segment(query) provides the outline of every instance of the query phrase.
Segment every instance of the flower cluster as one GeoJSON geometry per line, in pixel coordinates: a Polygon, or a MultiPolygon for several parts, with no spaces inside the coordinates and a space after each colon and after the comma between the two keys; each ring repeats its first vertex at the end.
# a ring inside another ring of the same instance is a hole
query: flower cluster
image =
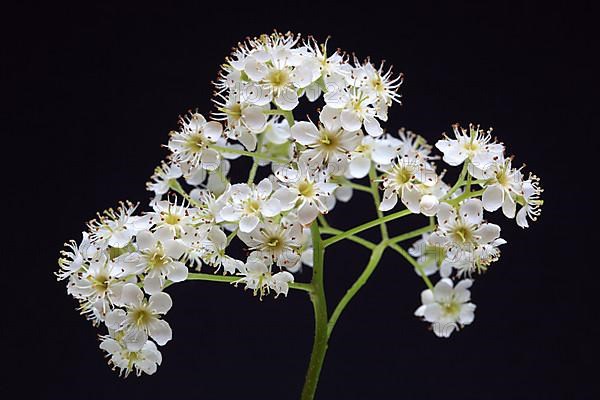
{"type": "Polygon", "coordinates": [[[409,250],[424,277],[440,272],[440,281],[422,293],[422,303],[415,314],[430,322],[437,336],[448,336],[454,330],[473,321],[475,307],[470,301],[471,274],[484,271],[499,258],[500,227],[484,221],[484,212],[500,209],[524,228],[539,215],[541,206],[539,180],[533,175],[526,177],[504,155],[504,145],[491,140],[491,134],[471,125],[468,130],[455,126],[455,137],[438,141],[435,146],[443,153],[442,160],[451,166],[464,165],[458,181],[452,186],[444,182],[445,171],[438,171],[433,149],[422,136],[403,129],[396,136],[385,132],[380,123],[387,121],[388,108],[400,98],[401,75],[393,75],[391,69],[350,58],[339,50],[332,53],[311,38],[275,33],[242,42],[222,67],[215,91],[216,110],[208,119],[195,110],[180,118],[178,129],[170,133],[167,146],[169,153],[146,185],[153,194],[150,212],[135,214],[136,207],[128,203],[107,211],[90,223],[80,243],[70,242],[59,261],[58,279],[67,280],[67,291],[80,302],[80,310],[95,324],[104,324],[109,332],[101,338],[101,348],[108,353],[109,362],[123,373],[152,374],[163,359],[157,347],[166,344],[172,337],[170,325],[162,318],[172,306],[171,297],[163,290],[171,284],[211,272],[220,280],[240,285],[262,298],[270,293],[286,296],[295,283],[293,274],[314,263],[310,226],[334,208],[339,201],[349,201],[357,187],[375,194],[380,213],[404,205],[410,212],[426,216],[438,222],[409,250]],[[246,182],[230,182],[231,159],[250,156],[253,160],[246,182]],[[317,119],[296,120],[293,113],[304,96],[310,102],[322,101],[317,119]],[[230,249],[235,245],[247,251],[245,258],[238,259],[230,249]],[[369,176],[370,188],[353,182],[369,176]],[[258,167],[267,167],[261,180],[256,179],[258,167]],[[380,204],[377,189],[383,190],[380,204]]]}
{"type": "Polygon", "coordinates": [[[451,166],[463,165],[463,171],[454,187],[441,197],[436,211],[437,227],[433,232],[425,234],[408,250],[417,260],[425,274],[430,275],[439,272],[441,279],[435,287],[424,291],[422,295],[423,305],[415,313],[432,323],[436,335],[445,337],[460,326],[472,323],[475,306],[471,303],[465,303],[471,298],[468,289],[471,285],[473,273],[482,273],[501,256],[499,246],[507,242],[500,237],[500,226],[484,221],[484,211],[492,212],[501,208],[506,218],[515,218],[518,225],[524,228],[528,227],[528,218],[535,221],[541,210],[541,191],[538,178],[531,174],[526,179],[520,168],[512,168],[512,158],[505,157],[503,144],[491,140],[491,130],[484,132],[477,126],[472,125],[467,129],[454,125],[454,139],[446,138],[437,142],[436,146],[443,154],[443,160],[451,166]],[[453,289],[452,276],[462,279],[453,289]]]}

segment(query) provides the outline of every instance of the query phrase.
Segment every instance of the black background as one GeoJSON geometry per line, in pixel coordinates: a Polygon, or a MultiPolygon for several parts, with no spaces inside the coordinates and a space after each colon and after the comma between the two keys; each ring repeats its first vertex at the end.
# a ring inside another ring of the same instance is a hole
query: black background
{"type": "MultiPolygon", "coordinates": [[[[314,34],[320,41],[331,35],[330,45],[376,60],[385,59],[405,74],[403,105],[393,107],[386,128],[393,131],[405,125],[434,142],[453,122],[491,124],[518,164],[524,163],[541,177],[546,202],[541,220],[526,231],[499,217],[507,244],[500,261],[474,284],[473,295],[477,308],[475,323],[447,340],[438,339],[412,315],[424,285],[398,255],[387,252],[377,271],[340,319],[330,345],[318,392],[319,399],[532,399],[593,398],[598,297],[592,272],[597,268],[596,236],[591,228],[595,212],[596,147],[591,146],[597,129],[591,122],[592,23],[592,3],[557,5],[456,3],[444,7],[427,2],[393,8],[378,1],[353,4],[251,2],[243,7],[226,2],[203,4],[192,6],[154,6],[24,7],[4,10],[1,27],[3,150],[5,238],[2,247],[3,294],[2,337],[2,397],[31,393],[40,398],[112,398],[291,399],[299,397],[312,339],[312,309],[304,293],[292,292],[287,298],[259,300],[241,290],[214,283],[192,281],[169,288],[175,304],[168,316],[175,338],[162,350],[164,362],[155,376],[122,380],[108,368],[98,347],[97,330],[78,315],[62,284],[54,281],[57,254],[66,239],[79,238],[85,222],[96,212],[126,199],[146,204],[148,197],[144,183],[164,156],[168,130],[176,128],[177,116],[194,107],[206,115],[211,109],[212,81],[230,48],[243,38],[277,30],[314,34]]],[[[333,246],[326,254],[326,284],[331,307],[359,273],[369,257],[364,249],[345,243],[333,246]]],[[[358,193],[352,203],[339,206],[331,216],[332,224],[345,229],[373,218],[369,199],[358,193]]],[[[395,232],[421,226],[419,218],[392,225],[395,232]]],[[[244,177],[242,162],[237,172],[244,177]]]]}

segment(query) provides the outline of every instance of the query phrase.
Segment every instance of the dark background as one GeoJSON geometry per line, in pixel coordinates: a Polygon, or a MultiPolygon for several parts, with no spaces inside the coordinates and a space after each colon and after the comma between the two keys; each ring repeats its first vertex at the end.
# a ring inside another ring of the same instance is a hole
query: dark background
{"type": "MultiPolygon", "coordinates": [[[[314,34],[320,41],[331,35],[330,45],[390,63],[405,74],[403,106],[392,107],[386,128],[393,131],[404,125],[434,142],[453,122],[491,124],[519,165],[524,162],[543,179],[545,204],[541,220],[526,231],[500,218],[507,242],[501,260],[473,285],[473,298],[478,307],[474,324],[447,340],[438,339],[413,315],[423,283],[397,254],[387,253],[375,274],[340,319],[333,335],[318,391],[319,399],[585,399],[594,398],[598,309],[597,280],[591,275],[597,267],[597,235],[591,228],[595,212],[596,147],[591,146],[597,129],[591,122],[593,34],[591,2],[557,5],[456,3],[443,7],[422,1],[419,7],[401,3],[396,8],[377,2],[350,4],[253,2],[243,7],[227,3],[198,3],[194,6],[88,6],[5,7],[1,27],[3,160],[5,216],[2,251],[3,303],[1,323],[3,371],[0,380],[2,397],[30,393],[40,398],[112,398],[293,399],[299,396],[312,342],[312,309],[304,293],[293,292],[286,298],[261,302],[241,290],[209,282],[189,282],[169,288],[175,304],[168,316],[175,337],[162,351],[164,360],[156,375],[121,379],[109,369],[98,346],[97,330],[75,312],[75,303],[52,275],[63,241],[79,237],[85,221],[120,200],[148,202],[145,182],[164,155],[168,131],[176,127],[177,116],[194,107],[206,115],[211,109],[212,81],[230,48],[245,37],[277,30],[314,34]]],[[[334,245],[326,254],[326,282],[330,305],[338,299],[363,268],[368,256],[364,249],[346,243],[334,245]]],[[[335,227],[352,227],[373,217],[369,199],[359,193],[351,204],[338,206],[330,218],[335,227]]],[[[421,226],[417,217],[394,225],[395,232],[421,226]]]]}

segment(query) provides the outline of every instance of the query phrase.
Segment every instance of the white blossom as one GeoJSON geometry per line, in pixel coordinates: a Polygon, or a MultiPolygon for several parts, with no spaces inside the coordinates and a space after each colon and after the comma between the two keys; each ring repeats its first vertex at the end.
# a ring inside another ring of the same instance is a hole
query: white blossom
{"type": "Polygon", "coordinates": [[[154,342],[149,340],[145,342],[139,350],[133,350],[129,349],[122,339],[123,334],[116,334],[119,339],[114,338],[109,335],[101,336],[101,343],[99,347],[108,353],[109,360],[109,364],[113,366],[113,369],[119,369],[119,374],[127,377],[133,370],[137,376],[141,376],[142,372],[151,375],[155,373],[162,360],[162,355],[158,350],[154,342]]]}
{"type": "Polygon", "coordinates": [[[268,264],[275,263],[281,267],[290,267],[296,264],[300,258],[299,251],[303,239],[302,227],[297,223],[286,224],[285,222],[278,223],[274,221],[266,221],[257,226],[252,232],[248,233],[242,232],[238,233],[239,238],[253,251],[258,258],[263,260],[268,264]]]}
{"type": "Polygon", "coordinates": [[[490,143],[491,139],[491,129],[485,132],[478,126],[470,125],[468,130],[462,128],[457,124],[452,127],[456,139],[446,138],[437,142],[435,146],[444,153],[443,160],[451,166],[456,166],[462,164],[465,160],[469,159],[473,166],[484,170],[502,156],[504,149],[503,143],[490,143]]]}
{"type": "Polygon", "coordinates": [[[433,332],[439,337],[449,337],[454,330],[458,330],[462,326],[471,324],[474,319],[474,313],[476,306],[470,302],[470,293],[469,289],[473,282],[469,279],[462,280],[454,287],[452,280],[445,278],[439,281],[435,286],[433,290],[428,289],[423,291],[421,294],[422,305],[415,311],[415,315],[421,317],[426,321],[432,324],[433,332]]]}
{"type": "Polygon", "coordinates": [[[160,318],[172,308],[172,300],[168,294],[161,292],[155,293],[146,299],[141,289],[136,284],[128,283],[122,289],[121,301],[125,306],[125,310],[119,308],[114,310],[107,314],[105,322],[108,328],[118,331],[123,332],[123,340],[128,350],[137,351],[141,350],[148,340],[148,337],[152,338],[158,345],[165,345],[172,337],[172,332],[168,323],[160,318]]]}
{"type": "Polygon", "coordinates": [[[276,297],[282,294],[287,295],[289,288],[289,283],[293,282],[294,278],[291,273],[284,271],[272,274],[271,269],[261,260],[253,258],[249,258],[238,275],[243,276],[233,284],[244,283],[246,289],[253,290],[255,296],[258,294],[261,298],[272,290],[276,292],[276,297]]]}

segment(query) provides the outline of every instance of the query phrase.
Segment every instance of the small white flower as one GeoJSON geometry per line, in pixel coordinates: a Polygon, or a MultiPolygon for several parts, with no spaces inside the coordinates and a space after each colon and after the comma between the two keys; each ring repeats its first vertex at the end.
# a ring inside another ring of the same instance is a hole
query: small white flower
{"type": "Polygon", "coordinates": [[[166,279],[175,282],[181,282],[188,278],[188,269],[183,263],[177,260],[183,255],[185,248],[185,244],[180,240],[175,240],[172,233],[167,229],[163,229],[154,233],[147,231],[139,232],[136,238],[139,250],[138,263],[139,267],[146,273],[143,283],[144,289],[147,293],[152,294],[160,292],[164,286],[166,279]]]}
{"type": "MultiPolygon", "coordinates": [[[[443,235],[438,232],[434,232],[430,234],[425,234],[409,248],[408,252],[412,256],[416,258],[426,275],[431,275],[439,271],[442,277],[448,277],[452,271],[452,266],[447,257],[448,249],[448,239],[443,235]]],[[[415,267],[415,272],[419,275],[421,274],[415,267]]]]}
{"type": "Polygon", "coordinates": [[[531,173],[529,178],[522,183],[522,201],[524,204],[517,214],[516,219],[518,225],[523,228],[528,228],[528,224],[527,217],[533,221],[536,221],[541,212],[541,206],[544,202],[540,198],[540,196],[543,191],[539,185],[539,178],[531,173]]]}
{"type": "Polygon", "coordinates": [[[283,221],[279,223],[272,221],[266,221],[256,227],[252,232],[248,233],[240,232],[237,236],[254,252],[256,252],[256,256],[268,264],[275,263],[281,267],[290,267],[295,265],[300,258],[299,251],[303,237],[302,228],[298,223],[286,224],[283,221]]]}
{"type": "Polygon", "coordinates": [[[161,197],[169,191],[170,185],[170,180],[175,180],[181,177],[182,173],[181,169],[178,165],[171,163],[166,163],[163,161],[160,166],[156,167],[150,181],[146,183],[147,190],[154,192],[156,198],[160,199],[161,197]]]}
{"type": "Polygon", "coordinates": [[[159,345],[165,345],[172,337],[172,332],[168,323],[160,318],[169,311],[172,306],[172,301],[170,297],[167,293],[159,292],[151,295],[149,299],[145,299],[144,294],[138,286],[129,282],[122,289],[121,301],[125,306],[126,310],[120,309],[116,309],[107,314],[105,322],[108,328],[123,332],[123,340],[129,350],[136,351],[141,350],[150,336],[159,345]]]}
{"type": "Polygon", "coordinates": [[[482,169],[486,169],[491,164],[503,156],[504,146],[500,143],[490,143],[491,139],[491,129],[485,132],[478,127],[480,126],[469,125],[469,130],[461,128],[457,123],[453,128],[456,139],[449,138],[438,141],[435,146],[444,153],[443,160],[451,166],[456,166],[462,164],[465,160],[469,159],[474,167],[482,169]]]}
{"type": "Polygon", "coordinates": [[[319,213],[324,214],[329,211],[328,204],[331,203],[333,191],[339,186],[336,184],[327,182],[323,179],[322,174],[312,174],[307,171],[299,171],[299,178],[289,182],[284,182],[284,186],[278,189],[273,196],[280,201],[283,210],[287,211],[293,208],[297,209],[297,215],[300,223],[304,225],[308,225],[316,218],[319,213]]]}
{"type": "Polygon", "coordinates": [[[98,246],[100,244],[92,243],[87,232],[82,232],[82,241],[78,244],[73,240],[64,244],[67,249],[61,251],[61,256],[58,261],[60,269],[56,274],[58,280],[66,279],[73,275],[78,273],[87,263],[96,261],[97,262],[104,250],[104,246],[98,246]]]}
{"type": "Polygon", "coordinates": [[[341,127],[339,115],[339,111],[325,105],[319,117],[321,123],[318,129],[312,122],[304,121],[297,122],[291,129],[293,139],[302,145],[307,147],[301,153],[299,160],[302,164],[306,165],[308,170],[312,171],[319,170],[327,171],[328,174],[335,175],[342,175],[346,172],[350,152],[354,150],[362,140],[363,136],[362,132],[358,129],[354,131],[349,131],[341,127]]]}
{"type": "Polygon", "coordinates": [[[393,160],[397,157],[397,149],[391,137],[386,135],[379,138],[375,138],[371,136],[364,136],[360,145],[357,146],[351,154],[348,171],[353,178],[362,178],[367,175],[371,166],[371,161],[378,165],[384,166],[391,164],[393,160]]]}
{"type": "Polygon", "coordinates": [[[80,300],[81,306],[81,312],[96,325],[99,322],[104,320],[107,313],[116,305],[120,305],[121,292],[126,282],[124,280],[128,274],[114,262],[104,257],[101,259],[91,263],[85,272],[73,278],[70,282],[68,288],[68,292],[76,298],[80,300]]]}
{"type": "Polygon", "coordinates": [[[383,62],[377,70],[369,61],[360,66],[353,69],[352,76],[355,81],[365,93],[376,98],[376,106],[378,117],[385,121],[387,118],[387,108],[392,105],[392,101],[400,102],[401,95],[398,92],[403,78],[402,73],[396,77],[392,76],[392,67],[385,71],[383,62]]]}
{"type": "Polygon", "coordinates": [[[471,324],[474,319],[474,313],[476,306],[470,302],[470,292],[468,289],[472,286],[472,281],[468,279],[462,280],[454,288],[452,280],[443,277],[435,286],[433,291],[429,289],[425,290],[421,293],[421,297],[422,305],[415,311],[415,315],[432,324],[433,332],[439,337],[449,337],[454,330],[458,330],[462,326],[471,324]]]}
{"type": "Polygon", "coordinates": [[[281,210],[281,205],[278,199],[270,197],[273,191],[273,187],[271,181],[265,177],[258,185],[238,184],[232,185],[227,194],[227,203],[221,211],[220,215],[225,221],[238,223],[240,232],[248,233],[255,229],[255,228],[264,217],[272,217],[278,214],[281,210]]]}
{"type": "MultiPolygon", "coordinates": [[[[113,366],[113,369],[119,368],[119,374],[127,377],[133,370],[137,376],[141,376],[142,372],[151,375],[155,373],[162,360],[162,356],[153,341],[146,341],[139,350],[133,351],[127,348],[126,344],[120,339],[116,339],[109,335],[101,337],[100,348],[108,353],[109,360],[109,364],[113,366]]],[[[117,333],[116,337],[122,337],[122,334],[117,333]]]]}
{"type": "Polygon", "coordinates": [[[110,209],[106,210],[102,215],[98,214],[98,219],[90,221],[88,225],[90,232],[90,238],[93,243],[103,242],[112,247],[120,248],[125,247],[136,233],[143,229],[147,229],[151,224],[148,216],[141,217],[132,215],[138,206],[128,202],[126,203],[120,203],[120,205],[116,210],[110,209]]]}
{"type": "Polygon", "coordinates": [[[346,130],[353,132],[359,130],[363,126],[368,134],[374,137],[378,137],[382,135],[383,131],[376,117],[377,113],[375,106],[377,101],[377,97],[368,94],[358,89],[352,88],[350,91],[341,93],[339,98],[328,102],[326,97],[327,105],[341,110],[340,117],[341,126],[346,130]]]}
{"type": "Polygon", "coordinates": [[[176,204],[177,199],[175,197],[175,201],[170,201],[164,200],[151,203],[154,211],[147,213],[147,215],[154,226],[156,230],[167,230],[172,236],[177,237],[188,227],[192,225],[193,221],[192,215],[195,213],[196,209],[191,209],[182,201],[180,205],[176,204]]]}
{"type": "Polygon", "coordinates": [[[433,168],[424,159],[404,157],[399,159],[386,170],[381,179],[384,189],[382,201],[379,208],[382,211],[387,211],[393,208],[396,204],[399,197],[409,210],[415,213],[421,212],[434,214],[437,207],[437,198],[427,194],[424,188],[434,186],[439,178],[433,168]]]}
{"type": "Polygon", "coordinates": [[[272,290],[276,292],[276,297],[282,294],[287,295],[289,288],[289,283],[294,281],[294,277],[291,273],[284,271],[272,274],[270,268],[263,261],[251,257],[243,266],[241,272],[237,275],[244,276],[233,284],[244,283],[246,289],[253,290],[255,296],[259,294],[260,298],[267,294],[272,290]]]}
{"type": "Polygon", "coordinates": [[[514,218],[516,211],[516,204],[515,197],[522,193],[522,173],[518,170],[511,167],[511,159],[504,160],[500,159],[498,161],[491,164],[484,170],[477,169],[472,172],[477,179],[488,179],[483,185],[485,188],[482,199],[485,210],[492,212],[502,207],[503,214],[509,218],[514,218]]]}
{"type": "Polygon", "coordinates": [[[216,121],[207,122],[205,118],[199,113],[192,113],[180,119],[180,131],[175,131],[171,132],[168,146],[172,154],[174,162],[187,165],[188,169],[199,166],[204,169],[209,170],[214,170],[219,166],[221,154],[209,146],[223,140],[221,136],[222,132],[222,125],[216,121]]]}

